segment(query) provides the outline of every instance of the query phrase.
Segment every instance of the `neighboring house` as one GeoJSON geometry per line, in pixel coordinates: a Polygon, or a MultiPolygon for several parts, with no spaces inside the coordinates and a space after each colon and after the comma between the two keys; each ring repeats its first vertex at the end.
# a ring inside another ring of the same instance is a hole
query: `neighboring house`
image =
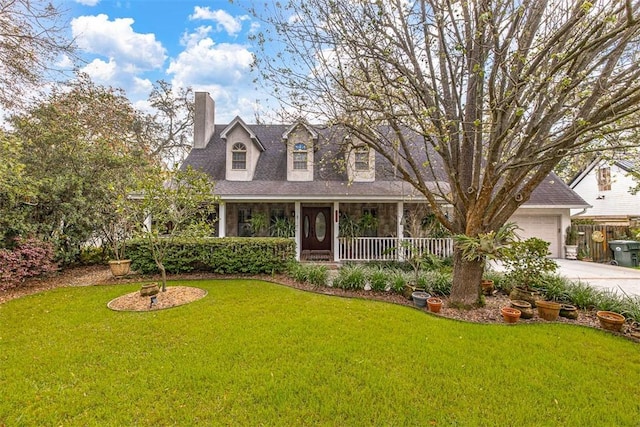
{"type": "Polygon", "coordinates": [[[633,194],[631,189],[638,185],[637,177],[640,171],[633,162],[625,160],[613,161],[597,158],[575,177],[570,181],[569,186],[591,206],[584,209],[572,210],[572,219],[589,219],[603,225],[636,226],[640,221],[640,193],[633,194]]]}
{"type": "MultiPolygon", "coordinates": [[[[216,183],[216,194],[220,196],[217,227],[219,236],[268,235],[267,225],[275,223],[290,223],[297,243],[298,258],[330,261],[390,259],[400,255],[392,249],[401,247],[399,239],[409,240],[410,244],[438,254],[449,255],[452,250],[452,239],[425,238],[409,228],[410,218],[427,218],[424,197],[396,175],[392,164],[337,128],[317,127],[301,121],[288,125],[247,124],[238,116],[229,124],[214,124],[214,103],[207,93],[197,92],[195,96],[195,115],[194,146],[184,163],[209,174],[216,183]],[[360,224],[360,232],[354,236],[349,233],[349,225],[360,224]]],[[[553,257],[562,257],[563,234],[570,221],[570,209],[589,206],[555,175],[550,175],[515,214],[513,218],[523,230],[521,237],[538,237],[550,242],[550,250],[553,257]]],[[[447,186],[444,172],[436,170],[441,175],[428,178],[431,185],[447,186]]]]}

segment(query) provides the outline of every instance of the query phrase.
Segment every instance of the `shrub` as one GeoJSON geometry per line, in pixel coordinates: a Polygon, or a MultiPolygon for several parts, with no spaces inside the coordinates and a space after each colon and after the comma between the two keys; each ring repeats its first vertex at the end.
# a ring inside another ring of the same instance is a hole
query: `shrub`
{"type": "Polygon", "coordinates": [[[609,290],[600,290],[597,294],[596,306],[597,310],[601,310],[610,311],[618,313],[622,313],[624,310],[624,305],[622,301],[622,298],[617,292],[609,290]]]}
{"type": "Polygon", "coordinates": [[[421,275],[421,282],[426,291],[431,294],[445,296],[450,294],[452,283],[452,275],[446,271],[439,270],[437,271],[428,271],[421,275]]]}
{"type": "Polygon", "coordinates": [[[54,261],[54,248],[50,243],[31,238],[24,239],[16,237],[14,246],[12,250],[6,249],[0,249],[0,290],[4,290],[17,287],[27,278],[39,276],[43,274],[55,271],[58,267],[54,261]]]}
{"type": "MultiPolygon", "coordinates": [[[[282,238],[209,238],[205,239],[176,239],[169,248],[164,263],[167,272],[172,273],[195,271],[205,271],[228,274],[244,274],[275,273],[284,272],[295,257],[295,243],[292,239],[282,238]]],[[[132,261],[132,269],[145,274],[154,273],[158,271],[146,241],[137,239],[127,243],[127,255],[132,261]]]]}
{"type": "Polygon", "coordinates": [[[390,280],[389,275],[386,269],[382,267],[369,267],[367,270],[368,281],[373,291],[385,291],[389,285],[390,280]]]}
{"type": "Polygon", "coordinates": [[[334,287],[347,290],[359,290],[364,289],[366,282],[365,268],[363,266],[355,264],[349,264],[340,268],[338,275],[333,282],[334,287]]]}
{"type": "Polygon", "coordinates": [[[548,300],[556,301],[561,302],[569,302],[570,300],[568,292],[568,280],[560,276],[556,275],[550,275],[546,274],[541,279],[542,287],[542,291],[545,295],[548,300]]]}
{"type": "Polygon", "coordinates": [[[630,296],[625,294],[625,295],[622,301],[622,310],[620,314],[623,314],[626,318],[636,322],[640,322],[640,296],[636,295],[634,296],[630,296]]]}
{"type": "Polygon", "coordinates": [[[548,248],[550,243],[537,238],[530,238],[524,241],[518,241],[514,242],[504,250],[503,261],[507,270],[506,277],[511,285],[526,288],[539,288],[543,286],[542,277],[546,274],[554,273],[558,267],[554,260],[547,257],[549,254],[548,248]]]}
{"type": "Polygon", "coordinates": [[[598,291],[589,285],[578,280],[577,282],[570,282],[567,286],[566,290],[569,301],[578,308],[588,309],[596,307],[598,298],[598,291]]]}
{"type": "Polygon", "coordinates": [[[391,284],[390,288],[393,292],[401,294],[403,293],[405,287],[410,281],[413,277],[413,274],[402,270],[397,269],[390,272],[390,284],[391,284]]]}

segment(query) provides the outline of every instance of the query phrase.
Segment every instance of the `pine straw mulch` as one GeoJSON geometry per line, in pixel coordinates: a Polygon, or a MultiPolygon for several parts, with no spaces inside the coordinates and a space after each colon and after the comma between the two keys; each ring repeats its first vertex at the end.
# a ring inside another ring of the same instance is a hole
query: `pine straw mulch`
{"type": "MultiPolygon", "coordinates": [[[[44,278],[36,278],[28,280],[20,287],[0,292],[0,304],[24,296],[61,287],[65,287],[160,282],[159,276],[144,276],[132,274],[124,278],[114,278],[111,274],[109,268],[103,265],[71,268],[44,278]]],[[[247,278],[263,280],[310,292],[341,297],[370,299],[413,307],[413,302],[400,295],[394,293],[367,291],[349,291],[336,288],[315,286],[297,282],[284,275],[227,276],[217,274],[196,273],[188,274],[170,275],[169,280],[227,279],[236,278],[247,278]]],[[[206,296],[206,291],[195,287],[183,286],[168,286],[166,292],[158,293],[155,304],[151,305],[149,297],[140,297],[139,291],[124,295],[108,303],[111,310],[144,311],[165,309],[193,302],[206,296]]],[[[509,306],[509,297],[497,291],[493,295],[485,297],[485,306],[469,309],[463,309],[448,307],[446,298],[443,296],[444,303],[440,313],[434,315],[464,321],[478,323],[504,323],[500,311],[501,307],[509,306]]],[[[601,328],[594,310],[580,310],[576,321],[560,317],[556,322],[590,327],[601,328]]],[[[640,330],[627,323],[623,327],[622,336],[640,343],[640,330]]],[[[536,323],[547,322],[536,315],[531,319],[520,319],[519,323],[536,323]]]]}

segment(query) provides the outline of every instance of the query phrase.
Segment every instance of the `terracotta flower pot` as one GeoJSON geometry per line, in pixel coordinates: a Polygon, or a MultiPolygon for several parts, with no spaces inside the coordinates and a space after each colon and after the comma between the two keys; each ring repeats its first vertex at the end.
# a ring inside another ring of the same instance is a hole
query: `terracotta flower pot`
{"type": "Polygon", "coordinates": [[[484,279],[481,282],[482,293],[487,296],[492,294],[494,289],[494,280],[484,279]]]}
{"type": "Polygon", "coordinates": [[[511,307],[520,310],[522,319],[529,319],[533,318],[534,313],[531,305],[529,302],[522,300],[511,300],[511,307]]]}
{"type": "Polygon", "coordinates": [[[512,290],[509,296],[510,300],[522,300],[530,303],[533,309],[537,304],[537,300],[539,300],[540,296],[539,292],[521,288],[516,287],[512,289],[512,290]]]}
{"type": "Polygon", "coordinates": [[[440,312],[443,303],[442,299],[435,297],[431,297],[427,299],[427,301],[428,307],[431,312],[436,313],[440,312]]]}
{"type": "Polygon", "coordinates": [[[143,284],[140,291],[140,296],[143,297],[155,295],[159,293],[159,287],[158,283],[154,282],[155,283],[143,284]]]}
{"type": "Polygon", "coordinates": [[[510,307],[504,307],[502,308],[501,309],[501,313],[505,322],[508,323],[516,323],[519,319],[521,315],[521,314],[520,310],[510,307]]]}
{"type": "Polygon", "coordinates": [[[616,332],[620,332],[625,321],[625,317],[617,313],[609,311],[599,311],[596,313],[600,323],[601,327],[604,329],[616,332]]]}
{"type": "Polygon", "coordinates": [[[557,320],[562,305],[559,303],[551,301],[539,300],[535,303],[537,304],[538,314],[541,318],[548,321],[552,321],[557,320]]]}
{"type": "Polygon", "coordinates": [[[130,269],[131,262],[130,258],[125,260],[115,260],[109,261],[109,265],[111,272],[114,277],[120,277],[125,276],[129,273],[130,269]]]}

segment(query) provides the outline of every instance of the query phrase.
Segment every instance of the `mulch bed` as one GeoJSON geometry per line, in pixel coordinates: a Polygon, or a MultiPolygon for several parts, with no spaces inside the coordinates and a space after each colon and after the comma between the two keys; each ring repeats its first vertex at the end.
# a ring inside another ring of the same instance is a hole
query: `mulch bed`
{"type": "MultiPolygon", "coordinates": [[[[150,276],[130,275],[125,278],[114,278],[106,266],[90,266],[73,268],[44,278],[30,279],[20,287],[0,292],[0,304],[24,296],[60,287],[103,285],[159,281],[159,276],[150,276]]],[[[403,296],[394,293],[367,291],[350,291],[329,287],[321,287],[297,282],[284,275],[227,276],[214,274],[195,273],[191,274],[170,275],[169,280],[225,279],[230,278],[248,278],[268,281],[306,291],[341,297],[370,299],[414,307],[414,303],[403,296]]],[[[140,297],[139,292],[127,294],[109,303],[110,308],[118,310],[129,310],[140,311],[164,309],[188,303],[204,297],[207,291],[194,287],[170,286],[166,292],[159,293],[155,304],[150,305],[150,297],[140,297]]],[[[446,298],[442,297],[444,304],[440,312],[432,315],[476,323],[504,323],[500,311],[501,307],[509,306],[509,297],[499,292],[495,291],[493,295],[485,297],[485,306],[471,309],[461,309],[448,307],[446,298]]],[[[599,328],[599,322],[594,310],[580,310],[576,321],[560,317],[556,322],[599,328]]],[[[626,322],[620,335],[640,343],[640,331],[626,322]]],[[[536,315],[531,319],[520,319],[519,323],[536,323],[547,322],[536,315]]],[[[422,311],[429,311],[423,307],[422,311]]]]}

